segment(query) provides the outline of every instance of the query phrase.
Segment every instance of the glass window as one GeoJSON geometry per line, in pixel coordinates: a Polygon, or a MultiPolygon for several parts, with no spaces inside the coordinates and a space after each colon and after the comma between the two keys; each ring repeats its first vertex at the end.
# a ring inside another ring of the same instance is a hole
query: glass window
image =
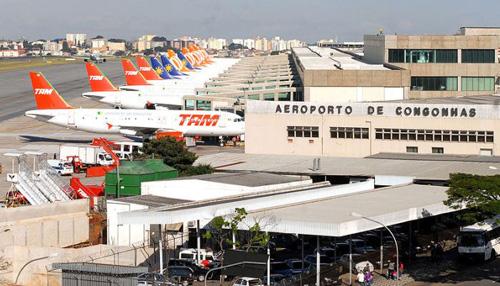
{"type": "Polygon", "coordinates": [[[493,77],[462,77],[462,90],[465,91],[494,91],[495,83],[495,78],[493,77]]]}
{"type": "Polygon", "coordinates": [[[435,91],[458,90],[458,77],[411,77],[411,90],[435,91]]]}
{"type": "Polygon", "coordinates": [[[435,154],[444,154],[444,148],[442,147],[432,147],[432,153],[435,154]]]}
{"type": "Polygon", "coordinates": [[[493,49],[463,49],[462,52],[462,63],[495,63],[495,50],[493,49]]]}
{"type": "Polygon", "coordinates": [[[312,137],[317,138],[319,137],[319,127],[312,127],[312,132],[311,130],[312,137]]]}
{"type": "Polygon", "coordinates": [[[388,56],[388,61],[394,63],[404,63],[405,61],[405,50],[403,49],[389,49],[388,56]]]}
{"type": "Polygon", "coordinates": [[[436,55],[435,60],[436,63],[457,63],[457,50],[449,49],[439,49],[435,50],[436,55]]]}
{"type": "Polygon", "coordinates": [[[433,63],[434,61],[434,50],[406,50],[406,62],[409,63],[433,63]]]}
{"type": "Polygon", "coordinates": [[[409,153],[418,153],[418,147],[414,146],[407,146],[406,148],[406,152],[409,153]]]}
{"type": "Polygon", "coordinates": [[[377,129],[375,130],[376,132],[376,137],[374,138],[378,139],[382,139],[383,137],[382,133],[382,129],[377,129]]]}

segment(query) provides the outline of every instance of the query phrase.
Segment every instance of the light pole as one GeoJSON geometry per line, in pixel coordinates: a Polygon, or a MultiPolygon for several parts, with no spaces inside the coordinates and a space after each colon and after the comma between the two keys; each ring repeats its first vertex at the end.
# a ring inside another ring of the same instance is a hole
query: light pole
{"type": "Polygon", "coordinates": [[[54,253],[47,256],[45,256],[33,259],[25,263],[22,267],[18,273],[16,277],[15,283],[17,286],[18,280],[22,272],[27,266],[33,262],[49,258],[52,258],[58,256],[58,253],[54,253]]]}
{"type": "MultiPolygon", "coordinates": [[[[378,224],[385,228],[390,234],[392,237],[394,241],[396,249],[396,276],[398,282],[399,280],[399,253],[398,244],[396,239],[392,231],[384,224],[383,223],[373,219],[367,217],[355,212],[353,212],[350,214],[354,217],[362,218],[367,220],[378,224]]],[[[383,262],[382,260],[381,263],[383,262]]]]}

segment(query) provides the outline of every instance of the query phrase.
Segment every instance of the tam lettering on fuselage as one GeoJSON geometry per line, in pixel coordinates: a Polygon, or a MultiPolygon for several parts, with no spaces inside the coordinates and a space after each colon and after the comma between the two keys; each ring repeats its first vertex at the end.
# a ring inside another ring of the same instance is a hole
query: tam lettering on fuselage
{"type": "Polygon", "coordinates": [[[89,75],[89,80],[93,81],[96,80],[94,81],[99,81],[103,80],[104,76],[92,75],[90,77],[89,75]]]}
{"type": "Polygon", "coordinates": [[[48,95],[52,94],[53,90],[54,89],[39,88],[35,88],[34,93],[37,95],[48,95]]]}
{"type": "Polygon", "coordinates": [[[180,126],[217,126],[220,116],[217,114],[212,115],[206,114],[180,114],[179,116],[181,119],[179,123],[180,126]]]}

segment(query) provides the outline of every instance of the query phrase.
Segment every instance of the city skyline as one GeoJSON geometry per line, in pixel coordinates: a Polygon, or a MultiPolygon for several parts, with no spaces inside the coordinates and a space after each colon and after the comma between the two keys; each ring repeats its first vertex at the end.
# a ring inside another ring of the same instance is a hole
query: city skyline
{"type": "Polygon", "coordinates": [[[68,5],[61,0],[40,3],[24,0],[19,1],[7,0],[5,5],[19,12],[4,15],[3,28],[0,32],[0,38],[15,39],[23,37],[29,40],[59,38],[68,33],[85,33],[91,36],[102,35],[108,38],[123,38],[127,40],[133,40],[144,34],[154,34],[173,39],[184,35],[204,38],[211,37],[231,39],[280,36],[286,39],[298,39],[311,42],[321,39],[337,37],[341,41],[361,41],[364,34],[375,34],[382,28],[386,34],[454,34],[460,26],[499,26],[495,12],[500,8],[500,3],[491,0],[467,1],[455,1],[451,0],[437,1],[423,0],[417,5],[410,5],[404,1],[385,0],[379,1],[358,0],[349,2],[320,0],[312,2],[289,0],[284,7],[283,2],[275,0],[270,1],[238,2],[223,0],[206,2],[199,0],[173,4],[162,1],[148,1],[149,5],[128,1],[106,1],[88,0],[84,9],[68,5]],[[19,21],[19,14],[26,15],[19,21]],[[483,17],[477,19],[479,12],[483,17]]]}

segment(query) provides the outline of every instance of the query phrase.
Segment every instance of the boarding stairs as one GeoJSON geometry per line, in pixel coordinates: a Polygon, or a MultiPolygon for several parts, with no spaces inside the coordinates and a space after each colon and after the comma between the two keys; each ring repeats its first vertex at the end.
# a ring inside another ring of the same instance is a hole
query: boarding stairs
{"type": "Polygon", "coordinates": [[[14,172],[7,174],[7,179],[14,184],[16,190],[20,192],[26,199],[31,205],[38,205],[50,202],[48,198],[38,189],[33,179],[33,171],[29,166],[26,161],[26,156],[24,155],[18,157],[18,172],[14,172]]]}
{"type": "Polygon", "coordinates": [[[46,154],[39,158],[38,169],[36,172],[39,178],[41,183],[50,188],[54,194],[56,199],[59,201],[67,201],[75,198],[74,190],[70,187],[69,183],[64,183],[61,179],[57,173],[47,162],[46,154]]]}

